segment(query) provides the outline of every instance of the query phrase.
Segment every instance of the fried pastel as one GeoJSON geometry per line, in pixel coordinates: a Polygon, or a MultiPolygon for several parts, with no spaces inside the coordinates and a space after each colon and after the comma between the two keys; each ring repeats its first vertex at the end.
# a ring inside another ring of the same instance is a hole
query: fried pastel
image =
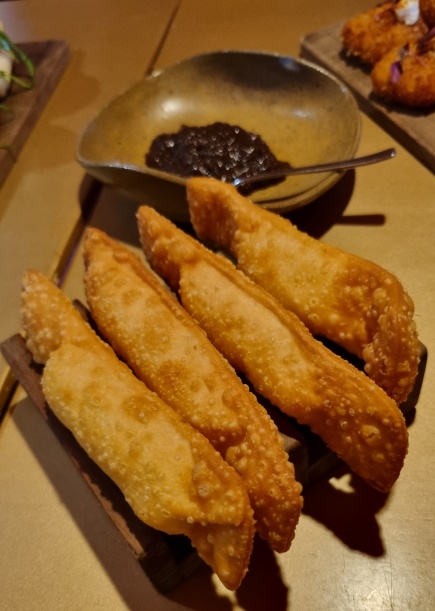
{"type": "Polygon", "coordinates": [[[400,48],[393,49],[376,63],[370,75],[374,92],[385,100],[414,108],[427,108],[435,105],[435,28],[418,40],[400,48]]]}
{"type": "Polygon", "coordinates": [[[396,15],[397,1],[386,1],[369,10],[349,19],[344,25],[341,33],[343,48],[348,56],[355,56],[365,63],[371,66],[377,62],[388,52],[393,48],[400,47],[419,38],[428,30],[421,16],[414,25],[407,25],[399,20],[396,15]]]}
{"type": "Polygon", "coordinates": [[[282,437],[266,411],[242,383],[228,363],[207,339],[205,334],[149,268],[145,267],[137,256],[99,230],[90,228],[86,231],[84,247],[86,296],[92,316],[100,331],[117,353],[133,370],[140,379],[188,422],[206,436],[227,462],[233,466],[245,482],[253,509],[257,531],[276,552],[287,551],[294,536],[302,505],[300,484],[295,481],[294,468],[284,449],[282,437]]]}
{"type": "Polygon", "coordinates": [[[170,534],[185,534],[191,539],[199,554],[214,570],[227,588],[237,589],[246,571],[253,543],[254,523],[246,489],[238,474],[222,458],[203,436],[180,418],[178,414],[136,378],[129,368],[118,359],[112,349],[99,339],[59,289],[39,272],[29,271],[23,277],[22,318],[29,348],[39,362],[45,363],[42,379],[43,391],[48,403],[56,415],[73,434],[85,451],[118,486],[139,518],[150,526],[170,534]]]}
{"type": "Polygon", "coordinates": [[[206,178],[189,179],[187,190],[191,220],[199,238],[231,253],[236,260],[238,268],[269,292],[287,309],[294,312],[314,335],[328,338],[365,361],[365,372],[398,403],[403,402],[413,387],[417,373],[420,353],[416,328],[413,318],[414,307],[411,299],[397,279],[390,273],[376,264],[321,242],[299,231],[289,220],[255,205],[237,193],[236,189],[219,181],[206,178]]]}
{"type": "Polygon", "coordinates": [[[140,206],[138,216],[142,245],[149,262],[179,295],[182,304],[206,332],[211,341],[237,370],[244,373],[258,392],[283,411],[311,429],[358,474],[379,490],[388,491],[400,473],[407,450],[408,438],[403,416],[396,404],[382,389],[360,371],[330,351],[312,336],[296,315],[286,310],[266,291],[251,281],[225,258],[208,250],[196,240],[183,232],[153,209],[140,206]]]}

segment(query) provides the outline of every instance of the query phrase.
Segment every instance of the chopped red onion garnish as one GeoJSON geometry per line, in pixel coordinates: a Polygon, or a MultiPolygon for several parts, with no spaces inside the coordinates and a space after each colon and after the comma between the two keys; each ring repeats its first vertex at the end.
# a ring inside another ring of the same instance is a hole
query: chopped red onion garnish
{"type": "Polygon", "coordinates": [[[390,68],[391,82],[395,84],[400,80],[402,73],[402,67],[400,61],[395,61],[397,62],[392,63],[390,68]]]}

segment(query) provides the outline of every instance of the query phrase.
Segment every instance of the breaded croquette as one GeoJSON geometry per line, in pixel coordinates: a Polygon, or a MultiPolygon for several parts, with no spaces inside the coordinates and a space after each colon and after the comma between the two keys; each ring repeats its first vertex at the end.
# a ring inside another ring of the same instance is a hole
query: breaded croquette
{"type": "Polygon", "coordinates": [[[400,48],[393,49],[377,62],[371,73],[371,78],[374,92],[383,99],[409,107],[418,108],[427,108],[435,105],[435,28],[417,41],[412,42],[400,48]]]}
{"type": "Polygon", "coordinates": [[[401,47],[410,42],[418,39],[428,30],[421,16],[413,25],[408,25],[399,20],[396,14],[398,2],[390,0],[352,18],[345,23],[342,29],[342,44],[347,56],[355,56],[371,67],[393,48],[401,47]]]}

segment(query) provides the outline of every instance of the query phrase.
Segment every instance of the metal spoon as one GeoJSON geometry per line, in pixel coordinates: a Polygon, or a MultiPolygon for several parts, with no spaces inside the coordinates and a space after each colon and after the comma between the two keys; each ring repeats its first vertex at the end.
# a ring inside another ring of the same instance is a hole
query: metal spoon
{"type": "Polygon", "coordinates": [[[338,170],[346,170],[357,167],[376,163],[393,158],[396,154],[395,148],[391,148],[369,155],[364,156],[347,160],[294,168],[290,168],[274,172],[260,174],[250,177],[238,177],[233,182],[234,186],[248,185],[257,182],[263,182],[288,176],[324,172],[338,170]]]}

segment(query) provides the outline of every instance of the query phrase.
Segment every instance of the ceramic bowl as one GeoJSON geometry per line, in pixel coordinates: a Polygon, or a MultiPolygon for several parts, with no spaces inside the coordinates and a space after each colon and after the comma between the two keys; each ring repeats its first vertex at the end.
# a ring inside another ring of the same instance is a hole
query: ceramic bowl
{"type": "MultiPolygon", "coordinates": [[[[276,157],[296,167],[351,158],[355,156],[360,136],[360,115],[353,95],[343,83],[322,68],[304,60],[277,54],[243,51],[221,51],[193,57],[143,79],[111,102],[93,118],[83,131],[78,144],[77,159],[89,174],[142,204],[151,205],[174,221],[188,221],[188,210],[185,195],[185,179],[147,167],[145,157],[154,138],[160,134],[177,132],[182,125],[201,126],[219,121],[239,126],[262,137],[276,157]]],[[[337,172],[290,177],[278,185],[251,193],[250,199],[278,212],[284,212],[308,203],[329,189],[342,175],[337,172]]]]}

